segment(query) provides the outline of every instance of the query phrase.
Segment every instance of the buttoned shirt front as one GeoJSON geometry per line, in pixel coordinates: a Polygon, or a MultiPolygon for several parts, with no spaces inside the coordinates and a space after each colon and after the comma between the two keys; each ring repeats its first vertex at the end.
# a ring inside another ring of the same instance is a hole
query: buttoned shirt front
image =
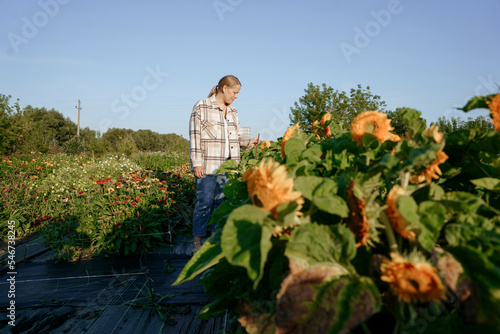
{"type": "Polygon", "coordinates": [[[240,160],[240,147],[247,147],[249,144],[249,140],[245,140],[239,135],[240,125],[237,110],[231,105],[227,106],[227,111],[226,115],[217,102],[214,94],[209,98],[198,101],[194,106],[191,115],[189,124],[190,146],[190,154],[191,170],[198,166],[202,166],[204,174],[214,175],[223,162],[229,157],[237,162],[240,160]],[[225,131],[225,121],[227,124],[227,131],[225,131]],[[229,145],[226,147],[226,139],[229,145]]]}

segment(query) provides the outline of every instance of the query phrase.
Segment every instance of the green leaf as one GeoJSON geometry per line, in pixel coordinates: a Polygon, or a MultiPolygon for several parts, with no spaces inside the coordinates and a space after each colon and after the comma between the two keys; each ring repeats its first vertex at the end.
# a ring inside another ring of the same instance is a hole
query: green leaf
{"type": "Polygon", "coordinates": [[[490,94],[492,95],[482,96],[475,96],[470,99],[465,105],[465,106],[461,108],[456,108],[458,109],[467,112],[471,110],[479,108],[483,108],[488,109],[487,101],[491,100],[495,95],[496,94],[490,94]]]}
{"type": "Polygon", "coordinates": [[[470,182],[477,186],[482,187],[489,190],[495,191],[499,191],[500,189],[500,179],[490,177],[486,177],[484,178],[477,179],[473,180],[470,180],[470,182]]]}
{"type": "Polygon", "coordinates": [[[271,237],[274,229],[264,222],[270,213],[260,209],[252,205],[243,205],[230,214],[222,232],[221,241],[221,247],[224,255],[232,265],[244,267],[247,271],[249,278],[254,281],[254,289],[256,288],[263,275],[264,266],[269,252],[272,247],[271,237]]]}
{"type": "Polygon", "coordinates": [[[500,308],[500,268],[478,249],[467,246],[460,246],[458,247],[451,247],[447,249],[462,265],[466,273],[478,288],[479,291],[480,309],[478,322],[482,323],[491,323],[496,326],[500,326],[500,319],[498,316],[498,311],[500,308]]]}
{"type": "Polygon", "coordinates": [[[310,200],[312,200],[314,190],[323,182],[324,178],[315,176],[299,176],[294,179],[294,188],[302,193],[302,195],[306,198],[310,200]]]}
{"type": "Polygon", "coordinates": [[[345,218],[349,213],[349,209],[344,199],[336,194],[338,190],[338,186],[336,182],[331,179],[323,178],[323,181],[314,189],[311,200],[320,210],[345,218]]]}
{"type": "Polygon", "coordinates": [[[247,184],[247,183],[242,181],[236,180],[231,180],[224,186],[223,190],[224,194],[227,199],[245,199],[248,197],[247,184]]]}
{"type": "Polygon", "coordinates": [[[311,223],[297,226],[291,235],[285,251],[285,255],[306,270],[314,265],[327,263],[334,265],[337,263],[346,264],[355,257],[356,253],[355,238],[348,228],[342,225],[328,226],[330,225],[320,225],[315,223],[311,223]]]}
{"type": "Polygon", "coordinates": [[[222,174],[220,173],[230,172],[234,171],[238,169],[238,163],[235,161],[237,160],[228,159],[230,160],[226,160],[218,169],[216,174],[222,174]]]}
{"type": "Polygon", "coordinates": [[[223,201],[213,212],[208,224],[221,224],[225,223],[226,220],[228,215],[241,204],[241,201],[232,201],[226,200],[228,201],[223,201]]]}
{"type": "Polygon", "coordinates": [[[302,140],[298,138],[292,137],[285,144],[285,151],[287,162],[292,161],[292,162],[296,162],[300,159],[301,154],[305,149],[306,148],[305,144],[302,140]]]}
{"type": "Polygon", "coordinates": [[[437,202],[429,201],[425,201],[419,204],[418,213],[420,217],[420,232],[418,236],[418,240],[421,245],[424,249],[429,250],[434,246],[437,239],[443,226],[445,221],[446,209],[443,205],[437,202]]]}
{"type": "Polygon", "coordinates": [[[348,217],[350,211],[347,204],[343,198],[337,195],[327,195],[323,196],[313,196],[312,202],[321,210],[327,212],[331,214],[340,216],[340,217],[344,218],[348,217]]]}
{"type": "Polygon", "coordinates": [[[317,162],[321,161],[321,156],[323,153],[321,144],[318,143],[311,146],[306,149],[306,150],[302,152],[302,158],[307,160],[311,162],[317,162]]]}
{"type": "Polygon", "coordinates": [[[213,266],[219,262],[223,257],[223,255],[219,244],[215,244],[211,243],[211,239],[208,239],[196,253],[192,257],[185,266],[176,280],[172,285],[178,285],[184,282],[192,279],[205,270],[213,266]]]}
{"type": "Polygon", "coordinates": [[[461,192],[458,191],[446,193],[442,200],[442,204],[446,206],[448,210],[465,213],[464,214],[477,212],[479,208],[486,204],[483,200],[475,195],[467,192],[461,192]]]}
{"type": "Polygon", "coordinates": [[[370,133],[366,133],[363,137],[362,140],[364,148],[365,147],[368,149],[374,150],[378,149],[381,145],[380,141],[378,140],[376,136],[370,133]]]}
{"type": "Polygon", "coordinates": [[[332,281],[324,283],[319,289],[314,301],[309,307],[308,314],[302,317],[301,321],[304,325],[307,333],[346,333],[365,321],[367,318],[376,313],[381,309],[381,301],[380,294],[374,282],[369,277],[341,277],[332,281]]]}
{"type": "Polygon", "coordinates": [[[410,223],[412,227],[420,226],[420,222],[418,212],[418,206],[413,197],[403,195],[398,197],[398,209],[405,219],[410,223]]]}

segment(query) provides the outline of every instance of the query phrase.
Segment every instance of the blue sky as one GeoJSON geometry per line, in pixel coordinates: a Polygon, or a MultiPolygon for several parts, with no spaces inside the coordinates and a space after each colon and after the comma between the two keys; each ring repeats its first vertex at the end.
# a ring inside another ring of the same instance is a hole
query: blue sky
{"type": "Polygon", "coordinates": [[[253,136],[274,140],[282,135],[289,124],[290,107],[303,95],[308,83],[319,85],[325,83],[337,90],[346,92],[360,84],[386,101],[389,111],[399,107],[416,108],[430,122],[441,116],[465,118],[488,114],[485,110],[467,114],[457,111],[470,97],[498,92],[500,80],[500,1],[445,0],[441,1],[395,0],[371,1],[271,0],[160,0],[139,1],[125,0],[60,0],[18,1],[0,0],[0,94],[12,95],[11,103],[19,98],[21,106],[54,108],[77,123],[77,100],[82,103],[81,126],[105,132],[108,128],[148,129],[160,133],[176,133],[188,139],[188,121],[194,102],[204,98],[223,75],[234,74],[242,81],[242,90],[234,104],[239,111],[241,125],[251,127],[253,136]]]}

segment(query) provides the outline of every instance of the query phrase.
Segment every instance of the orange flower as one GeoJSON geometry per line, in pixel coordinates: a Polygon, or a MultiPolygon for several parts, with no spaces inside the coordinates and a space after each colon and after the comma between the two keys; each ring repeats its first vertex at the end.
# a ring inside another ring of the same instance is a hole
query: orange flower
{"type": "Polygon", "coordinates": [[[381,274],[382,272],[381,280],[385,282],[389,283],[391,291],[397,296],[400,301],[404,301],[408,303],[412,301],[417,302],[428,302],[439,299],[444,298],[445,294],[445,288],[443,282],[436,273],[437,269],[426,263],[422,262],[409,262],[401,256],[395,253],[391,253],[391,260],[384,260],[380,266],[381,274]]]}
{"type": "Polygon", "coordinates": [[[422,173],[418,175],[414,175],[412,174],[409,181],[416,184],[426,181],[431,184],[432,179],[439,179],[439,176],[443,174],[438,166],[443,163],[448,159],[448,155],[441,150],[437,154],[436,160],[422,173]]]}
{"type": "Polygon", "coordinates": [[[270,141],[265,140],[265,141],[262,142],[260,148],[261,150],[265,150],[263,149],[270,147],[270,141]]]}
{"type": "Polygon", "coordinates": [[[354,194],[353,189],[356,181],[352,181],[347,190],[347,200],[351,213],[347,220],[347,225],[352,232],[355,236],[356,240],[356,247],[363,246],[366,242],[369,236],[369,221],[366,215],[365,206],[365,201],[357,198],[354,194]]]}
{"type": "Polygon", "coordinates": [[[490,112],[490,114],[492,118],[492,122],[496,131],[500,131],[500,94],[496,94],[491,100],[487,102],[490,112]]]}
{"type": "Polygon", "coordinates": [[[394,230],[398,233],[403,237],[411,241],[412,241],[416,238],[415,232],[407,229],[409,222],[402,215],[397,207],[398,203],[398,196],[406,194],[406,190],[399,185],[395,185],[389,192],[387,196],[386,203],[387,207],[385,211],[389,219],[394,230]]]}
{"type": "Polygon", "coordinates": [[[444,137],[444,134],[441,132],[439,132],[439,127],[440,126],[432,124],[426,131],[426,135],[428,136],[432,136],[434,141],[437,143],[441,143],[444,137]]]}
{"type": "Polygon", "coordinates": [[[243,181],[247,181],[247,186],[248,192],[252,200],[253,204],[262,209],[273,213],[274,217],[277,217],[276,209],[280,204],[291,201],[296,201],[301,206],[304,202],[301,192],[293,190],[293,179],[289,178],[286,167],[270,159],[266,159],[257,166],[247,170],[243,176],[243,181]]]}
{"type": "Polygon", "coordinates": [[[285,150],[285,145],[288,140],[294,136],[295,132],[298,132],[299,130],[299,124],[296,124],[288,128],[283,136],[281,144],[281,148],[282,156],[284,159],[286,157],[285,150]]]}
{"type": "Polygon", "coordinates": [[[402,140],[402,138],[398,135],[393,133],[389,133],[388,137],[385,139],[388,140],[395,142],[398,142],[402,140]]]}
{"type": "Polygon", "coordinates": [[[391,120],[386,117],[388,116],[384,113],[376,111],[366,111],[357,116],[353,121],[351,125],[351,134],[354,140],[360,144],[362,144],[362,139],[365,133],[369,133],[373,134],[378,140],[382,142],[388,139],[390,133],[393,129],[390,124],[391,120]]]}

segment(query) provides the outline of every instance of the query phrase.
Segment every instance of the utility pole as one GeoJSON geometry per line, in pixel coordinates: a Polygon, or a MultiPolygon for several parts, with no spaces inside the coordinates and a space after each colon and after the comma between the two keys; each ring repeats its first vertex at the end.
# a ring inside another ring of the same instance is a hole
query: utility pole
{"type": "Polygon", "coordinates": [[[76,106],[74,107],[78,109],[78,115],[77,132],[77,137],[79,137],[80,129],[80,118],[81,104],[80,100],[78,100],[78,104],[77,108],[76,106]]]}

